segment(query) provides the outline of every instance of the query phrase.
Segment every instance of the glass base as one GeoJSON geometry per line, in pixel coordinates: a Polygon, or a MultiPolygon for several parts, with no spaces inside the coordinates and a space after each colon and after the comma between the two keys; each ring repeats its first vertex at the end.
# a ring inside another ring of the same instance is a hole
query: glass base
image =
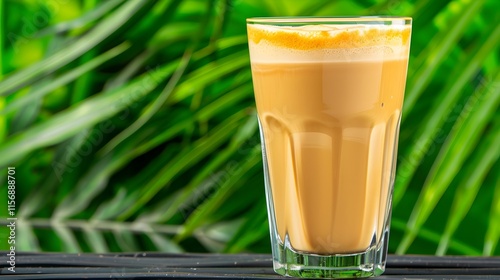
{"type": "Polygon", "coordinates": [[[286,276],[305,278],[324,278],[328,279],[355,278],[361,278],[381,275],[385,270],[385,254],[383,246],[377,250],[374,246],[363,253],[349,254],[321,255],[299,252],[297,252],[281,244],[278,244],[277,252],[275,251],[273,255],[273,264],[275,272],[281,275],[286,276]]]}

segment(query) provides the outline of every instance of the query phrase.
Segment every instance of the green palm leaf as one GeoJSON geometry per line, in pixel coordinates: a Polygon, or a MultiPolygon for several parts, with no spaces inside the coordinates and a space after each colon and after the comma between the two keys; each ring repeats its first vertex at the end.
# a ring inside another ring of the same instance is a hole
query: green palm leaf
{"type": "Polygon", "coordinates": [[[93,70],[99,66],[122,53],[130,47],[128,43],[123,43],[114,48],[74,69],[57,78],[49,83],[43,85],[39,88],[35,89],[29,94],[15,99],[6,106],[0,113],[1,114],[8,114],[17,110],[31,102],[40,98],[54,90],[71,82],[82,75],[93,70]]]}
{"type": "MultiPolygon", "coordinates": [[[[453,234],[462,220],[463,220],[473,203],[474,199],[476,198],[481,186],[488,171],[493,171],[492,167],[494,163],[500,156],[500,151],[497,144],[500,142],[500,133],[496,133],[485,139],[484,143],[478,150],[474,152],[474,157],[463,174],[464,179],[458,187],[450,212],[453,213],[448,220],[445,230],[441,238],[436,254],[441,255],[445,254],[449,242],[453,234]]],[[[493,224],[489,226],[494,227],[496,222],[492,221],[493,224]]]]}
{"type": "Polygon", "coordinates": [[[404,99],[403,122],[407,115],[413,108],[418,98],[429,83],[434,74],[437,70],[439,65],[443,62],[445,58],[451,51],[467,28],[475,17],[485,1],[472,1],[461,6],[462,10],[454,14],[454,17],[448,24],[451,28],[441,30],[441,32],[436,34],[425,50],[420,53],[413,63],[418,70],[408,82],[408,90],[404,99]]]}
{"type": "MultiPolygon", "coordinates": [[[[412,240],[417,234],[420,227],[426,220],[445,191],[459,171],[464,162],[478,142],[483,131],[500,104],[500,94],[491,88],[491,84],[497,83],[500,80],[494,80],[471,97],[468,104],[464,108],[462,118],[457,121],[433,166],[428,176],[408,222],[408,232],[398,248],[398,253],[404,253],[407,249],[412,240]]],[[[484,164],[488,167],[488,162],[494,163],[495,159],[496,153],[492,151],[493,146],[487,144],[481,158],[484,164]],[[492,153],[494,157],[489,161],[484,161],[485,153],[492,153]]],[[[459,196],[465,199],[473,199],[475,196],[466,196],[462,191],[459,196]]],[[[454,213],[453,217],[459,221],[461,211],[454,213]]],[[[471,176],[475,174],[481,174],[481,170],[474,170],[471,176]]],[[[465,211],[467,207],[463,204],[460,204],[460,209],[465,211]]],[[[492,133],[490,136],[496,139],[496,134],[492,133]]],[[[466,187],[473,187],[467,183],[466,187]]],[[[500,78],[498,74],[496,79],[500,78]]]]}
{"type": "Polygon", "coordinates": [[[50,57],[8,77],[0,83],[0,96],[9,94],[23,86],[32,82],[40,77],[56,70],[57,69],[66,65],[107,38],[115,31],[122,26],[131,18],[133,14],[138,12],[147,2],[143,1],[133,0],[127,2],[122,6],[111,16],[93,28],[93,30],[62,50],[50,57]]]}
{"type": "Polygon", "coordinates": [[[130,84],[125,87],[107,94],[98,95],[88,99],[77,106],[60,113],[49,120],[43,123],[33,127],[14,136],[4,143],[0,149],[0,166],[10,163],[20,158],[26,154],[38,148],[57,143],[75,134],[83,129],[88,128],[116,114],[137,101],[156,87],[156,86],[165,76],[163,69],[159,69],[142,77],[138,80],[130,84]]]}
{"type": "MultiPolygon", "coordinates": [[[[495,191],[492,202],[490,215],[487,232],[485,238],[483,252],[484,255],[494,255],[495,249],[497,246],[500,239],[500,174],[497,173],[495,185],[495,191]]],[[[496,171],[500,165],[500,161],[498,161],[494,168],[496,171]]]]}
{"type": "Polygon", "coordinates": [[[398,168],[404,172],[397,178],[394,196],[394,204],[397,205],[400,201],[414,173],[431,146],[435,145],[434,139],[439,131],[443,126],[446,120],[448,112],[451,112],[460,95],[461,92],[481,66],[481,62],[497,47],[500,42],[500,25],[491,25],[490,29],[486,30],[483,34],[482,38],[477,44],[474,50],[471,52],[472,56],[466,57],[462,68],[456,68],[456,71],[449,76],[448,82],[438,98],[438,101],[420,125],[415,137],[414,144],[410,146],[409,151],[401,156],[404,160],[398,168]]]}

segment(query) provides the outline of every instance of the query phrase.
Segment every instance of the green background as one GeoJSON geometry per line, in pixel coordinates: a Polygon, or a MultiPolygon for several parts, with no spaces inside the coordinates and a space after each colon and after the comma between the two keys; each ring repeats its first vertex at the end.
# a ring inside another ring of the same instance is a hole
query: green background
{"type": "MultiPolygon", "coordinates": [[[[98,252],[139,251],[200,252],[270,252],[261,158],[245,29],[245,18],[254,16],[325,15],[401,15],[414,17],[410,63],[401,130],[390,244],[390,253],[500,255],[500,110],[500,2],[496,0],[358,0],[354,1],[232,0],[142,1],[138,0],[80,1],[65,0],[29,1],[0,0],[0,193],[1,223],[5,225],[7,214],[7,166],[16,167],[16,251],[98,252]]],[[[7,249],[7,227],[2,225],[0,248],[7,249]]]]}

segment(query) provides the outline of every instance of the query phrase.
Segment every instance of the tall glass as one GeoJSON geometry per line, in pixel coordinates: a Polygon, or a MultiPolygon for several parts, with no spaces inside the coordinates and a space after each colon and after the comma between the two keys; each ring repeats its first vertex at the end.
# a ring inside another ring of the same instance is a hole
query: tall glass
{"type": "Polygon", "coordinates": [[[384,272],[386,259],[391,211],[391,201],[395,170],[397,143],[409,54],[411,27],[411,18],[400,17],[317,18],[309,17],[292,17],[288,18],[247,18],[247,27],[253,80],[261,137],[268,211],[271,235],[274,270],[281,275],[309,278],[343,278],[377,276],[384,272]]]}

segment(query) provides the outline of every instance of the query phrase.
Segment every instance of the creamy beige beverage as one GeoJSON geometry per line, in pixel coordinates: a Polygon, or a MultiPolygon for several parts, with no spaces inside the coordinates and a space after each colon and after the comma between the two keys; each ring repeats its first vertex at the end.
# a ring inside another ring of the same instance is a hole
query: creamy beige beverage
{"type": "Polygon", "coordinates": [[[388,198],[394,175],[394,159],[406,77],[410,30],[407,26],[334,25],[310,25],[298,27],[282,27],[254,24],[248,26],[248,33],[255,95],[259,119],[261,126],[274,208],[273,213],[281,244],[288,243],[296,251],[318,254],[347,254],[365,251],[379,242],[385,224],[389,218],[388,198]]]}

